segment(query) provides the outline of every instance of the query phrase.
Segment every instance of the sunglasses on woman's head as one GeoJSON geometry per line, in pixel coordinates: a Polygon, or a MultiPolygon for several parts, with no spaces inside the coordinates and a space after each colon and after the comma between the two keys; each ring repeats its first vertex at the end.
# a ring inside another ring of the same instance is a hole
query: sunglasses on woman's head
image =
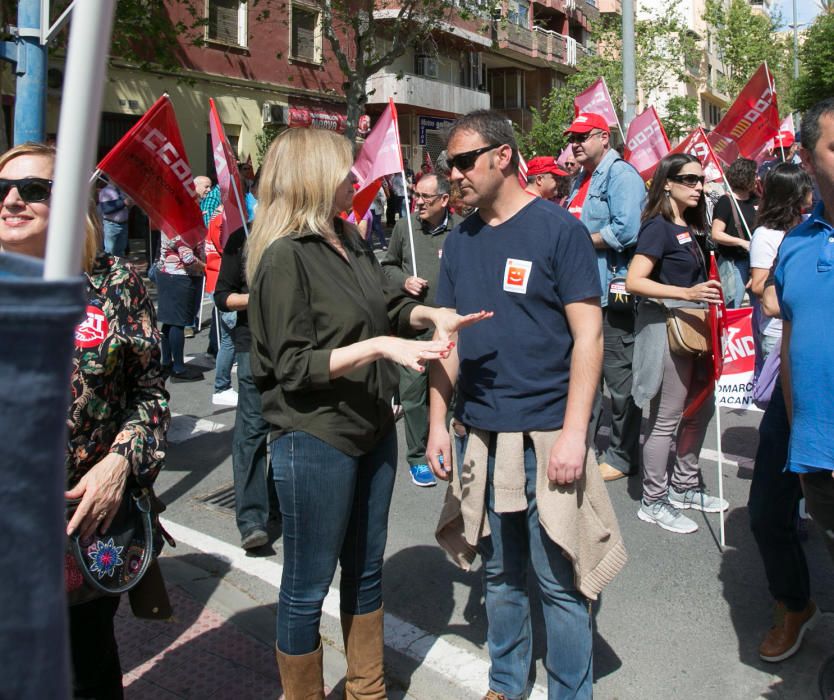
{"type": "Polygon", "coordinates": [[[0,179],[0,202],[5,200],[12,188],[16,188],[21,199],[27,203],[35,203],[47,201],[51,195],[52,180],[34,177],[29,177],[20,179],[0,179]]]}
{"type": "Polygon", "coordinates": [[[673,182],[684,185],[693,189],[698,184],[705,185],[705,177],[693,174],[685,174],[681,175],[668,176],[668,179],[673,182]]]}
{"type": "Polygon", "coordinates": [[[448,164],[450,168],[456,168],[461,172],[469,170],[473,167],[478,157],[482,154],[500,147],[505,144],[493,144],[488,146],[458,154],[448,158],[448,164]]]}

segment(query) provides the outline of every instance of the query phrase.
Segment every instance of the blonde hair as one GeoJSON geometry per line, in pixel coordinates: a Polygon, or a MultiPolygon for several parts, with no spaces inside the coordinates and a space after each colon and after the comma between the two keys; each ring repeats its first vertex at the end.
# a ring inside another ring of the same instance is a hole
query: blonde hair
{"type": "MultiPolygon", "coordinates": [[[[101,236],[101,226],[96,215],[95,204],[91,198],[89,205],[85,225],[85,236],[82,257],[82,265],[85,272],[90,273],[100,246],[101,236]]],[[[53,146],[35,142],[26,142],[10,149],[0,156],[0,171],[7,164],[16,158],[24,156],[42,157],[48,159],[53,170],[56,152],[53,146]]]]}
{"type": "Polygon", "coordinates": [[[353,163],[353,151],[351,143],[344,137],[326,130],[307,128],[293,128],[284,132],[273,141],[261,166],[256,215],[247,243],[246,275],[249,280],[253,280],[260,261],[266,250],[275,240],[298,232],[309,231],[322,235],[333,230],[333,210],[336,191],[347,175],[353,163]]]}

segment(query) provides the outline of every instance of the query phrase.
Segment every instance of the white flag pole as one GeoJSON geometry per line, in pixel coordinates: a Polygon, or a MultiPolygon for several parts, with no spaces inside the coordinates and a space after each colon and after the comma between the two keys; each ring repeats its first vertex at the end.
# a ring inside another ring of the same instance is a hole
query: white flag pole
{"type": "Polygon", "coordinates": [[[416,253],[414,245],[414,237],[412,219],[408,194],[408,189],[407,182],[405,178],[404,168],[401,172],[403,181],[406,213],[409,236],[409,242],[411,251],[413,276],[417,278],[417,272],[416,253]]]}
{"type": "MultiPolygon", "coordinates": [[[[721,502],[723,502],[723,460],[722,437],[720,410],[717,387],[716,384],[716,391],[714,395],[716,420],[717,442],[717,452],[718,456],[717,465],[718,491],[718,496],[721,502]]],[[[723,508],[720,512],[720,545],[722,549],[725,547],[725,516],[723,508]]]]}
{"type": "Polygon", "coordinates": [[[55,280],[77,277],[80,273],[86,218],[90,193],[89,174],[93,167],[99,129],[101,108],[116,0],[77,0],[73,9],[58,132],[58,141],[44,271],[44,279],[55,280]]]}

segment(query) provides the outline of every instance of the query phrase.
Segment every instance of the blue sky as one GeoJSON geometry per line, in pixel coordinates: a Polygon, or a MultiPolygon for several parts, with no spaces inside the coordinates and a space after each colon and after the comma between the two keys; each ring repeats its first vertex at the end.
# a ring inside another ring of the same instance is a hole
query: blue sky
{"type": "MultiPolygon", "coordinates": [[[[820,10],[815,0],[796,0],[798,24],[810,23],[819,14],[820,10]]],[[[774,4],[776,8],[780,10],[785,24],[792,24],[793,20],[793,0],[777,0],[774,4]]]]}

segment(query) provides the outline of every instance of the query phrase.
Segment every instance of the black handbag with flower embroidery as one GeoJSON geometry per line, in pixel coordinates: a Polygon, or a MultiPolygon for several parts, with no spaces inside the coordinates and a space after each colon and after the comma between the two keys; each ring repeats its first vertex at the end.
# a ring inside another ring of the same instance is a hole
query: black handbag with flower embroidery
{"type": "MultiPolygon", "coordinates": [[[[149,488],[135,488],[127,491],[115,516],[106,533],[96,532],[93,536],[82,540],[77,533],[69,536],[65,558],[65,573],[68,601],[71,605],[87,601],[102,595],[118,595],[130,591],[139,583],[154,559],[161,552],[163,535],[174,545],[159,523],[158,514],[164,507],[149,488]]],[[[67,522],[71,517],[81,500],[67,501],[67,522]]]]}

